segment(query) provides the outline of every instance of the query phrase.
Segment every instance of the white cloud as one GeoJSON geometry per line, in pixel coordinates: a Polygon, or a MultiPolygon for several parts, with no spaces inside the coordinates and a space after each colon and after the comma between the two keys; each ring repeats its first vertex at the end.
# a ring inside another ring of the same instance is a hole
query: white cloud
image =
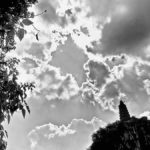
{"type": "Polygon", "coordinates": [[[148,79],[147,79],[143,81],[144,85],[144,87],[148,95],[150,95],[150,80],[148,79]]]}
{"type": "Polygon", "coordinates": [[[91,136],[94,131],[95,131],[100,127],[102,127],[106,125],[104,122],[95,117],[90,121],[88,121],[81,119],[73,119],[71,123],[67,125],[62,125],[58,126],[51,123],[41,126],[37,127],[29,133],[29,137],[28,135],[31,145],[31,149],[35,149],[42,150],[43,148],[46,150],[50,149],[65,150],[85,149],[90,145],[91,141],[91,136]]]}
{"type": "Polygon", "coordinates": [[[149,102],[149,97],[148,97],[150,89],[150,82],[149,84],[150,76],[149,72],[150,66],[149,61],[141,59],[140,57],[135,57],[123,54],[121,55],[116,55],[108,56],[104,57],[96,55],[88,55],[90,56],[90,60],[85,65],[85,69],[87,76],[86,83],[85,81],[82,85],[82,97],[83,101],[88,101],[94,105],[96,104],[100,104],[101,108],[105,110],[109,109],[109,110],[117,112],[117,108],[119,100],[122,98],[128,99],[128,101],[135,103],[135,102],[139,105],[143,104],[142,110],[143,109],[144,111],[147,107],[146,108],[146,103],[149,102]],[[90,62],[94,62],[91,64],[98,64],[96,65],[91,65],[87,64],[90,62]],[[103,67],[100,67],[102,65],[103,63],[103,67]],[[103,71],[104,69],[108,71],[103,71]],[[105,74],[102,75],[101,72],[105,74]],[[99,83],[101,84],[96,84],[99,83]]]}
{"type": "Polygon", "coordinates": [[[146,117],[150,120],[150,111],[146,111],[144,112],[139,115],[140,118],[145,116],[146,117]]]}
{"type": "Polygon", "coordinates": [[[70,74],[65,75],[67,76],[62,76],[59,69],[51,66],[49,65],[44,65],[39,67],[34,69],[34,71],[32,68],[32,73],[35,77],[35,83],[36,87],[35,89],[36,95],[37,93],[40,97],[42,96],[48,99],[49,100],[55,99],[57,98],[63,100],[68,100],[72,97],[78,94],[79,90],[78,84],[77,83],[73,76],[70,74]]]}

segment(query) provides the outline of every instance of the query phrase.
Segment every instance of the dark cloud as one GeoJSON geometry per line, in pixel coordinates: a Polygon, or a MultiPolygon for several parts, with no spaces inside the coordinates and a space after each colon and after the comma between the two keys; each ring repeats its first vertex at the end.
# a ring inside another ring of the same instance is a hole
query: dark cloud
{"type": "Polygon", "coordinates": [[[65,43],[64,44],[59,46],[56,51],[52,53],[52,61],[49,63],[52,65],[60,68],[62,72],[62,74],[66,74],[68,73],[73,75],[77,81],[80,87],[83,82],[84,82],[86,77],[84,72],[83,65],[87,60],[87,57],[82,50],[78,47],[77,46],[74,42],[70,36],[69,36],[65,43]]]}
{"type": "Polygon", "coordinates": [[[101,97],[103,97],[103,96],[108,99],[113,99],[111,98],[115,99],[119,96],[119,92],[117,83],[115,82],[111,82],[111,83],[106,85],[106,89],[101,97]]]}
{"type": "Polygon", "coordinates": [[[92,82],[94,82],[95,86],[99,88],[106,82],[106,78],[109,78],[110,73],[106,65],[102,63],[96,62],[92,60],[90,61],[86,64],[85,71],[87,71],[87,75],[88,79],[92,82]]]}
{"type": "Polygon", "coordinates": [[[141,54],[144,46],[148,45],[149,43],[150,29],[150,1],[148,0],[131,0],[133,1],[125,0],[127,1],[123,0],[117,5],[116,3],[116,7],[114,11],[113,13],[112,11],[112,19],[110,23],[106,24],[103,30],[102,35],[102,40],[103,52],[106,54],[122,53],[125,52],[131,54],[141,54]],[[125,12],[121,12],[122,11],[121,9],[126,9],[125,12]],[[120,9],[120,12],[119,13],[119,9],[120,9]],[[114,12],[117,11],[118,11],[118,12],[114,12]]]}

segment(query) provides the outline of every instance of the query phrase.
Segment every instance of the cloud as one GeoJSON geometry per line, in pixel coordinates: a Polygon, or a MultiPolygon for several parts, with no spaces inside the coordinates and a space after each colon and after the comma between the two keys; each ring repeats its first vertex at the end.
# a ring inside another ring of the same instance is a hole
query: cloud
{"type": "MultiPolygon", "coordinates": [[[[56,0],[50,1],[52,0],[40,0],[39,3],[36,8],[38,13],[40,13],[44,11],[45,10],[47,10],[47,12],[42,14],[41,17],[47,24],[57,24],[63,27],[67,26],[69,24],[74,24],[78,18],[78,14],[83,10],[81,9],[85,9],[84,3],[79,0],[75,1],[64,0],[62,1],[56,0]]],[[[85,13],[85,10],[84,11],[85,13]]]]}
{"type": "Polygon", "coordinates": [[[39,95],[40,97],[44,97],[48,100],[56,99],[57,98],[63,100],[68,100],[72,97],[78,94],[79,90],[78,84],[77,83],[73,76],[70,74],[66,74],[66,76],[62,76],[59,69],[51,66],[49,65],[38,66],[40,67],[31,70],[33,71],[31,72],[35,77],[35,81],[36,87],[35,91],[36,95],[39,95]]]}
{"type": "Polygon", "coordinates": [[[32,43],[30,48],[26,50],[28,54],[32,55],[38,58],[39,59],[44,59],[45,58],[44,53],[44,44],[34,42],[32,43]]]}
{"type": "MultiPolygon", "coordinates": [[[[46,26],[46,30],[41,28],[43,30],[45,30],[45,34],[47,33],[47,29],[50,28],[49,31],[53,28],[53,32],[55,32],[54,37],[57,33],[60,33],[58,38],[57,36],[58,43],[61,34],[61,37],[71,35],[74,41],[78,46],[84,50],[85,50],[87,46],[91,47],[93,45],[90,43],[97,41],[101,38],[101,32],[102,26],[99,26],[99,21],[94,17],[96,16],[89,16],[90,9],[88,5],[90,5],[84,1],[79,1],[81,0],[73,1],[65,0],[61,1],[57,0],[52,1],[48,0],[43,0],[45,1],[40,1],[38,7],[37,5],[37,9],[41,11],[41,9],[45,8],[49,8],[48,9],[47,13],[41,15],[41,17],[48,25],[46,26]],[[63,33],[64,29],[68,35],[64,35],[63,33]],[[59,27],[62,29],[58,32],[58,28],[59,27]],[[83,41],[85,42],[80,42],[83,41]]],[[[40,19],[37,21],[40,22],[40,19]]],[[[40,25],[38,26],[42,26],[42,24],[40,25]]]]}
{"type": "Polygon", "coordinates": [[[106,125],[105,122],[102,121],[95,117],[90,121],[88,121],[81,119],[73,119],[71,123],[67,125],[62,125],[58,126],[51,123],[41,126],[36,127],[36,128],[29,133],[29,137],[28,135],[31,145],[31,149],[42,150],[43,148],[46,150],[50,149],[65,150],[86,149],[89,145],[91,141],[91,134],[98,129],[98,128],[106,125]]]}
{"type": "Polygon", "coordinates": [[[142,82],[144,83],[144,87],[147,93],[147,95],[150,95],[150,79],[146,79],[142,82]]]}
{"type": "MultiPolygon", "coordinates": [[[[92,104],[95,105],[97,104],[101,106],[101,108],[105,110],[110,109],[108,110],[114,111],[114,106],[116,109],[116,104],[115,104],[114,99],[118,99],[119,93],[120,93],[116,83],[115,82],[115,74],[112,70],[114,66],[117,67],[114,65],[116,62],[116,65],[118,62],[118,66],[123,62],[121,61],[115,61],[114,62],[115,58],[116,57],[101,59],[101,55],[100,57],[94,60],[94,59],[89,60],[84,66],[85,72],[86,70],[87,80],[82,85],[82,97],[84,101],[87,100],[92,104]],[[113,61],[112,63],[107,63],[110,61],[108,60],[110,59],[112,60],[112,58],[113,58],[113,61]],[[113,64],[113,62],[115,63],[113,64]]],[[[119,60],[119,56],[118,59],[119,60]]]]}
{"type": "Polygon", "coordinates": [[[63,80],[58,88],[57,95],[58,93],[58,98],[60,99],[64,99],[68,100],[72,97],[78,94],[79,90],[79,89],[78,85],[76,81],[73,77],[72,75],[67,75],[64,80],[63,80]]]}
{"type": "Polygon", "coordinates": [[[107,17],[110,13],[112,9],[115,4],[116,0],[96,0],[90,1],[92,0],[86,0],[86,1],[85,3],[89,6],[90,12],[89,11],[90,15],[96,16],[100,19],[103,19],[107,17]]]}
{"type": "Polygon", "coordinates": [[[91,60],[86,63],[84,68],[86,72],[87,77],[89,81],[89,82],[93,82],[97,88],[101,88],[102,85],[106,82],[106,78],[109,78],[109,74],[110,74],[108,67],[103,63],[102,62],[98,62],[91,60]]]}
{"type": "Polygon", "coordinates": [[[133,64],[132,67],[126,68],[126,66],[123,70],[123,75],[119,80],[119,78],[107,84],[106,85],[101,95],[101,98],[104,97],[107,99],[111,98],[112,100],[113,98],[115,103],[117,101],[117,97],[121,99],[120,94],[124,94],[123,98],[124,97],[127,98],[130,103],[131,101],[131,106],[133,106],[132,102],[137,104],[137,109],[141,111],[143,110],[149,109],[147,105],[149,102],[149,77],[148,73],[149,65],[144,63],[145,62],[140,62],[140,60],[136,60],[133,64]],[[140,107],[142,104],[142,108],[140,107]]]}
{"type": "Polygon", "coordinates": [[[27,57],[28,58],[24,57],[22,60],[21,65],[20,63],[21,68],[23,68],[27,71],[25,72],[29,72],[31,68],[32,69],[38,67],[38,65],[35,60],[27,57]]]}
{"type": "Polygon", "coordinates": [[[134,110],[143,111],[149,108],[147,104],[148,102],[149,104],[150,84],[149,72],[150,66],[149,61],[141,59],[140,57],[135,57],[123,54],[121,55],[114,55],[100,58],[102,57],[97,55],[90,57],[90,59],[85,65],[85,69],[87,77],[86,81],[82,85],[82,97],[83,101],[87,101],[95,106],[96,104],[100,105],[102,109],[106,110],[108,109],[112,111],[117,112],[118,102],[119,104],[120,99],[128,99],[129,102],[131,102],[131,106],[136,103],[134,110]],[[141,104],[144,107],[140,108],[141,104]]]}
{"type": "Polygon", "coordinates": [[[84,82],[86,77],[84,72],[83,65],[87,60],[87,56],[84,54],[83,50],[76,45],[70,36],[69,36],[65,42],[65,43],[59,46],[58,47],[56,51],[52,53],[52,59],[50,63],[50,64],[54,66],[59,67],[64,75],[68,73],[73,75],[80,87],[83,81],[84,82]]]}
{"type": "Polygon", "coordinates": [[[41,15],[42,19],[46,22],[49,23],[53,23],[57,22],[59,18],[58,17],[56,12],[56,8],[57,8],[59,4],[57,0],[52,1],[48,0],[39,0],[39,2],[36,8],[38,13],[44,12],[44,10],[47,10],[47,12],[41,15]]]}
{"type": "Polygon", "coordinates": [[[111,13],[111,19],[110,23],[105,24],[105,25],[102,32],[102,37],[101,41],[102,45],[102,48],[100,48],[102,53],[107,55],[114,54],[118,54],[125,53],[133,55],[137,55],[139,56],[143,55],[143,49],[149,44],[150,30],[150,24],[149,17],[150,9],[149,11],[150,1],[148,0],[142,0],[144,1],[136,0],[131,0],[133,1],[127,0],[123,0],[117,2],[114,9],[111,13]]]}
{"type": "MultiPolygon", "coordinates": [[[[21,59],[21,62],[19,67],[18,68],[20,74],[19,75],[19,82],[27,82],[32,81],[30,82],[35,82],[36,87],[34,91],[34,96],[41,97],[45,98],[49,100],[55,99],[68,100],[72,97],[77,95],[79,91],[78,83],[76,82],[77,76],[76,78],[71,74],[67,72],[63,73],[63,75],[60,73],[63,72],[59,69],[49,64],[52,58],[52,52],[56,50],[58,46],[54,40],[53,43],[48,43],[47,41],[38,43],[36,42],[27,41],[27,39],[25,39],[21,46],[21,43],[18,48],[22,48],[26,43],[27,45],[23,51],[18,54],[21,59]]],[[[77,48],[76,46],[75,44],[75,48],[77,48]]],[[[73,68],[72,66],[69,67],[73,68]]],[[[84,58],[84,53],[83,56],[84,58]]]]}
{"type": "Polygon", "coordinates": [[[139,115],[140,118],[146,116],[150,121],[150,111],[146,111],[142,113],[139,115]]]}

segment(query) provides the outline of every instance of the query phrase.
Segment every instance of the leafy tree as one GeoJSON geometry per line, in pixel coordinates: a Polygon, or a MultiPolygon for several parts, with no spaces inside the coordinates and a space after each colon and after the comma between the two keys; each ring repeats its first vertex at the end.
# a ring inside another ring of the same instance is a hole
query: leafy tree
{"type": "Polygon", "coordinates": [[[17,36],[21,40],[22,40],[26,32],[25,28],[23,27],[27,25],[31,25],[34,23],[28,18],[32,18],[34,17],[34,13],[28,11],[28,7],[29,7],[37,2],[37,0],[5,0],[5,3],[1,3],[0,8],[0,150],[5,150],[7,145],[7,142],[3,138],[7,136],[7,132],[4,129],[2,125],[2,121],[8,120],[8,124],[10,121],[11,116],[17,111],[21,109],[23,117],[25,117],[26,113],[26,109],[30,114],[30,110],[28,105],[25,100],[27,96],[27,90],[31,90],[35,87],[33,83],[18,83],[18,76],[19,74],[16,66],[19,62],[19,59],[15,58],[11,58],[9,59],[6,57],[8,52],[12,51],[10,50],[15,50],[15,41],[14,37],[17,36]]]}
{"type": "MultiPolygon", "coordinates": [[[[93,143],[91,145],[88,150],[131,150],[149,150],[150,148],[150,120],[146,119],[148,118],[146,117],[139,118],[131,117],[126,120],[122,119],[111,124],[109,124],[104,128],[100,128],[97,132],[92,135],[92,139],[93,143]]],[[[122,102],[121,102],[122,104],[120,105],[125,106],[122,102]]],[[[130,116],[128,115],[127,115],[128,117],[130,116]]]]}
{"type": "Polygon", "coordinates": [[[130,116],[127,108],[123,101],[120,101],[119,108],[120,120],[122,120],[122,121],[130,119],[130,116]]]}

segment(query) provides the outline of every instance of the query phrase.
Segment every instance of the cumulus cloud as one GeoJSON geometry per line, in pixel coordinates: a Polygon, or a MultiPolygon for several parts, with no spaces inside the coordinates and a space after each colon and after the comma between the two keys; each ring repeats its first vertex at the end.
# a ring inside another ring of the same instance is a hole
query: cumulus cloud
{"type": "MultiPolygon", "coordinates": [[[[140,113],[146,111],[143,115],[149,116],[149,112],[146,112],[150,108],[150,101],[149,97],[150,93],[150,66],[149,59],[150,49],[149,45],[150,25],[149,17],[150,9],[150,0],[145,0],[87,0],[39,0],[39,3],[36,7],[37,13],[43,12],[46,8],[47,12],[40,16],[38,21],[35,21],[35,25],[40,28],[40,42],[35,42],[35,37],[29,38],[29,35],[22,40],[23,44],[18,44],[17,53],[24,59],[19,69],[20,73],[20,79],[24,81],[36,80],[36,85],[35,94],[42,99],[47,99],[46,103],[51,103],[50,107],[51,116],[49,118],[60,124],[65,120],[65,124],[70,119],[77,117],[89,118],[93,115],[97,114],[98,111],[109,110],[116,112],[119,101],[122,97],[128,99],[129,109],[136,113],[140,113]],[[59,99],[69,101],[56,101],[59,99]],[[86,104],[81,102],[86,101],[86,104]],[[82,94],[82,101],[80,100],[82,94]]],[[[52,123],[36,127],[30,132],[29,137],[31,144],[31,148],[37,150],[50,149],[65,150],[86,149],[91,141],[91,133],[105,123],[94,117],[90,122],[82,119],[73,119],[71,123],[67,125],[56,125],[52,123]]],[[[43,117],[50,110],[44,110],[43,117]]],[[[41,105],[37,108],[41,111],[41,105]]],[[[106,115],[108,121],[111,118],[106,115]]],[[[104,111],[102,116],[105,118],[104,111]]],[[[34,115],[38,118],[40,116],[34,115]]]]}
{"type": "Polygon", "coordinates": [[[50,65],[47,65],[43,66],[39,66],[38,68],[32,69],[32,71],[31,73],[35,76],[36,86],[35,93],[41,97],[41,96],[44,97],[49,100],[55,99],[57,98],[63,100],[68,100],[72,97],[78,94],[79,90],[78,84],[77,83],[73,76],[70,74],[65,75],[67,76],[62,76],[59,69],[51,66],[50,65]]]}
{"type": "Polygon", "coordinates": [[[87,80],[82,85],[82,96],[83,100],[87,100],[94,105],[96,104],[100,104],[100,105],[104,110],[109,109],[109,110],[117,112],[118,102],[119,104],[120,99],[127,99],[135,104],[136,103],[137,103],[136,107],[139,111],[139,106],[143,104],[143,106],[140,111],[145,110],[149,107],[145,104],[149,103],[150,85],[149,72],[149,68],[150,66],[149,61],[145,60],[145,61],[139,57],[134,57],[127,55],[123,54],[121,55],[115,55],[104,57],[103,58],[99,57],[96,59],[91,60],[85,65],[85,69],[87,73],[87,80]],[[96,83],[101,83],[99,84],[96,83]]]}
{"type": "Polygon", "coordinates": [[[97,104],[99,104],[100,105],[102,109],[106,110],[108,109],[112,111],[116,111],[117,109],[118,103],[120,99],[120,98],[124,97],[125,94],[124,94],[120,91],[119,82],[124,76],[124,70],[127,68],[129,68],[128,64],[127,66],[129,59],[124,55],[116,55],[112,56],[106,57],[99,56],[98,58],[98,56],[94,58],[90,57],[90,60],[86,63],[84,67],[86,72],[87,78],[86,83],[85,81],[82,85],[82,96],[83,100],[87,100],[94,105],[97,104]]]}
{"type": "Polygon", "coordinates": [[[148,95],[150,94],[149,63],[139,58],[142,56],[148,54],[149,25],[148,17],[149,11],[148,7],[150,3],[146,0],[142,1],[138,0],[129,1],[129,0],[116,1],[108,0],[102,0],[100,1],[96,0],[92,2],[88,0],[82,2],[78,0],[76,1],[47,1],[45,0],[40,2],[38,7],[39,11],[50,9],[47,13],[41,16],[50,26],[50,37],[49,42],[38,43],[34,42],[31,44],[28,40],[27,46],[25,50],[28,56],[24,57],[24,62],[21,66],[35,77],[33,78],[37,83],[36,94],[42,96],[48,100],[57,99],[63,99],[68,100],[78,95],[80,90],[82,90],[83,94],[82,96],[94,105],[98,103],[102,106],[102,108],[114,110],[117,106],[118,102],[121,97],[127,97],[131,100],[140,104],[144,101],[143,109],[147,108],[145,105],[148,100],[148,95]],[[63,17],[64,19],[63,26],[60,22],[63,17]],[[97,43],[101,45],[96,47],[97,43]],[[59,67],[57,68],[51,66],[53,66],[59,67]]]}
{"type": "Polygon", "coordinates": [[[148,95],[150,95],[150,80],[148,79],[146,79],[142,82],[144,83],[144,87],[148,95]]]}
{"type": "Polygon", "coordinates": [[[142,65],[138,59],[134,64],[133,62],[133,66],[129,68],[126,68],[123,70],[123,74],[122,78],[118,79],[107,84],[106,85],[101,95],[101,97],[105,97],[107,99],[112,98],[115,100],[118,96],[120,99],[120,93],[122,93],[124,94],[123,98],[124,97],[128,98],[129,101],[136,103],[140,106],[137,107],[144,106],[140,109],[146,110],[148,108],[147,105],[148,102],[149,104],[149,77],[146,72],[148,72],[144,69],[145,70],[141,69],[144,67],[140,67],[141,65],[147,67],[147,69],[149,65],[148,64],[144,64],[142,65]]]}
{"type": "Polygon", "coordinates": [[[29,138],[31,145],[31,149],[42,150],[43,148],[46,150],[50,149],[65,150],[86,149],[89,145],[91,141],[91,134],[95,131],[100,127],[102,127],[106,125],[105,122],[102,121],[97,118],[94,117],[91,121],[87,121],[82,119],[73,119],[71,123],[67,125],[62,125],[58,126],[51,123],[41,126],[36,127],[36,128],[29,133],[29,138]]]}
{"type": "Polygon", "coordinates": [[[72,75],[67,75],[66,77],[62,82],[58,89],[58,93],[57,91],[58,95],[58,97],[61,99],[68,99],[68,100],[73,96],[77,95],[79,91],[79,88],[76,81],[75,80],[72,75]]]}

